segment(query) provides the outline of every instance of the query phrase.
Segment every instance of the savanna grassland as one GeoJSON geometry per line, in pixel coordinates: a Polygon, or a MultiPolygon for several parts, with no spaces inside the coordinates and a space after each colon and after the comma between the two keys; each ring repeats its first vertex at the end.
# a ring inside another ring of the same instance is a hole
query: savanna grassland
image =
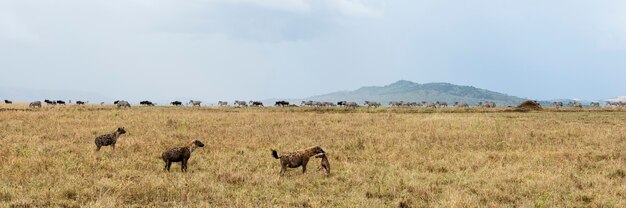
{"type": "Polygon", "coordinates": [[[511,207],[626,207],[626,111],[620,109],[578,110],[553,110],[519,112],[503,109],[488,110],[470,109],[457,110],[393,109],[349,109],[275,108],[253,109],[197,107],[136,107],[119,110],[111,106],[61,106],[30,110],[24,104],[2,105],[0,111],[0,206],[33,207],[364,207],[511,207]],[[319,159],[311,159],[306,175],[299,169],[290,169],[283,177],[279,177],[280,165],[271,155],[271,150],[290,151],[319,144],[327,151],[331,165],[331,176],[325,177],[317,170],[319,159]],[[172,164],[172,172],[164,172],[160,155],[166,148],[184,145],[192,139],[199,139],[207,145],[192,153],[187,174],[180,171],[180,163],[172,164]],[[96,153],[94,141],[96,136],[114,131],[118,127],[125,127],[128,133],[121,136],[114,151],[109,146],[96,153]]]}

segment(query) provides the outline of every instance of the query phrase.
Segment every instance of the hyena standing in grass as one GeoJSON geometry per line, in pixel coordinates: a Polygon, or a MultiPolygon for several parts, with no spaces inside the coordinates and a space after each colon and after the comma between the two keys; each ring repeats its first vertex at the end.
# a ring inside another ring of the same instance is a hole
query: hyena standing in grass
{"type": "Polygon", "coordinates": [[[100,150],[102,146],[107,146],[111,145],[113,150],[115,150],[115,145],[119,136],[126,133],[124,127],[119,127],[115,132],[108,134],[98,136],[95,140],[95,143],[97,147],[96,151],[100,150]]]}
{"type": "Polygon", "coordinates": [[[187,163],[189,158],[191,154],[196,148],[206,146],[199,140],[194,140],[187,144],[187,146],[174,148],[169,149],[162,153],[162,158],[165,163],[164,169],[169,172],[172,162],[181,162],[181,171],[186,173],[187,169],[187,163]]]}
{"type": "Polygon", "coordinates": [[[326,153],[320,146],[311,147],[293,152],[282,153],[280,156],[276,150],[272,150],[272,156],[277,159],[280,159],[281,167],[280,175],[283,175],[287,168],[296,168],[302,166],[302,172],[305,173],[306,171],[306,166],[310,158],[315,155],[321,153],[326,153]]]}

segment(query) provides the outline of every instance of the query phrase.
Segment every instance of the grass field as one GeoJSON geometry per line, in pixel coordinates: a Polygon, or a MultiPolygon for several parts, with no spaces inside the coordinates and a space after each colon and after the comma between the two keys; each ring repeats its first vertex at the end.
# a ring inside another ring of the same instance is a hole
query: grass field
{"type": "Polygon", "coordinates": [[[0,104],[0,206],[36,207],[49,206],[78,207],[153,207],[372,207],[511,207],[626,207],[626,110],[605,108],[592,110],[554,110],[518,112],[507,109],[439,109],[435,110],[415,109],[286,109],[268,108],[262,109],[167,107],[134,107],[130,110],[117,110],[111,106],[49,107],[29,111],[24,104],[6,105],[0,104]],[[271,157],[271,149],[290,151],[319,144],[328,152],[332,173],[328,178],[316,171],[320,160],[311,159],[306,175],[299,169],[290,169],[283,177],[279,177],[279,161],[271,157]],[[191,154],[188,173],[181,173],[179,164],[174,164],[170,173],[164,172],[160,155],[166,148],[180,146],[197,137],[207,145],[191,154]],[[115,151],[108,147],[96,153],[94,139],[98,135],[114,131],[118,127],[125,127],[128,133],[120,138],[115,151]]]}

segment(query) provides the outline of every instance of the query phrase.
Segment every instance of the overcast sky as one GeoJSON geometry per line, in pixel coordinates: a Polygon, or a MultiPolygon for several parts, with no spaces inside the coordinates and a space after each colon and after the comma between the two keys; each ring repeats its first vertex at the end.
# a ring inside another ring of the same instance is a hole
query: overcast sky
{"type": "Polygon", "coordinates": [[[401,79],[422,83],[441,82],[474,86],[517,96],[538,99],[566,98],[601,99],[626,94],[626,1],[620,0],[507,0],[479,0],[473,1],[447,0],[175,0],[1,0],[0,5],[0,87],[96,92],[109,97],[133,99],[162,99],[190,97],[208,101],[241,99],[300,98],[341,90],[352,90],[362,86],[385,85],[401,79]]]}

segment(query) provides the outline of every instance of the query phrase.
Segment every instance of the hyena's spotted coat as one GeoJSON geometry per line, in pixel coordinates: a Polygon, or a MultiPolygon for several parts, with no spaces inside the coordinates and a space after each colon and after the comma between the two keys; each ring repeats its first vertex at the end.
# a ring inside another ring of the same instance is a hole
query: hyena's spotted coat
{"type": "Polygon", "coordinates": [[[186,146],[182,147],[178,147],[169,149],[162,153],[162,158],[165,163],[165,167],[164,169],[168,171],[169,173],[172,162],[181,162],[181,168],[182,172],[186,172],[187,170],[187,162],[189,159],[191,154],[196,148],[200,147],[204,147],[204,144],[199,140],[193,140],[186,146]]]}
{"type": "Polygon", "coordinates": [[[95,142],[97,149],[95,150],[99,151],[100,150],[102,146],[112,146],[113,151],[115,149],[115,145],[119,136],[126,133],[124,127],[120,127],[114,132],[109,134],[101,135],[97,137],[96,136],[95,142]]]}
{"type": "Polygon", "coordinates": [[[280,159],[281,167],[280,175],[283,175],[287,168],[296,168],[302,166],[302,172],[305,173],[306,171],[306,166],[310,158],[315,155],[321,153],[326,153],[320,146],[311,147],[293,152],[282,153],[280,156],[276,150],[272,150],[272,154],[275,159],[280,159]]]}

